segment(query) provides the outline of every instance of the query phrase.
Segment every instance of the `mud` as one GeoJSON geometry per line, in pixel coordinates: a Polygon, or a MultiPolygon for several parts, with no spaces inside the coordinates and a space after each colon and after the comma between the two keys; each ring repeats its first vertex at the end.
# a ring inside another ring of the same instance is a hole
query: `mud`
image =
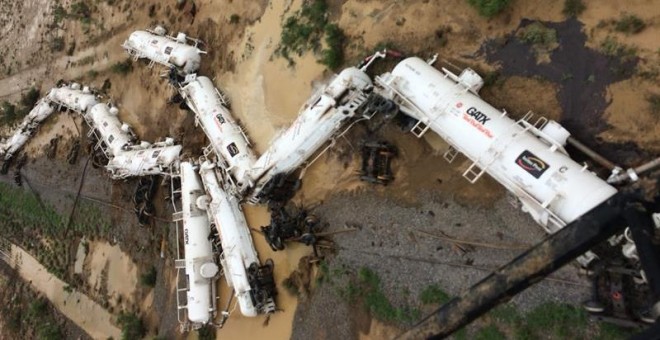
{"type": "Polygon", "coordinates": [[[560,22],[543,22],[544,25],[557,31],[559,47],[550,52],[550,63],[538,63],[533,47],[520,41],[516,36],[516,31],[534,22],[523,18],[517,30],[508,35],[505,39],[491,40],[485,43],[481,50],[485,55],[488,62],[498,64],[503,76],[513,76],[536,77],[558,84],[558,99],[562,109],[560,122],[577,138],[589,146],[598,150],[607,158],[623,164],[630,164],[650,156],[647,152],[632,143],[612,143],[600,140],[597,135],[610,127],[603,116],[610,102],[607,98],[607,87],[612,84],[632,77],[638,61],[634,58],[627,60],[606,56],[601,52],[586,46],[587,36],[584,31],[584,25],[575,18],[560,22]]]}

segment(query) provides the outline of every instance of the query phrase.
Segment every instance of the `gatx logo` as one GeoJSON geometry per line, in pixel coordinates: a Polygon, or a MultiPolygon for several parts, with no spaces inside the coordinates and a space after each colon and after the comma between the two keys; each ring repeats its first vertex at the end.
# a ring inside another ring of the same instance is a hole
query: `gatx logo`
{"type": "Polygon", "coordinates": [[[467,111],[467,114],[472,117],[478,122],[484,125],[490,120],[490,117],[489,117],[474,107],[470,107],[467,111]]]}
{"type": "Polygon", "coordinates": [[[529,151],[525,150],[516,158],[516,164],[524,170],[529,173],[536,178],[538,178],[550,167],[547,163],[529,151]]]}

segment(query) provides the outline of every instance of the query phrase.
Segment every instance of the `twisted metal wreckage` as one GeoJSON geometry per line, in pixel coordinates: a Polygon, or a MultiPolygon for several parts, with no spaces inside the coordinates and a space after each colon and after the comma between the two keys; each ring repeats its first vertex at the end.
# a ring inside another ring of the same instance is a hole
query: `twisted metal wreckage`
{"type": "MultiPolygon", "coordinates": [[[[642,172],[654,171],[660,162],[656,160],[642,167],[624,171],[611,165],[612,174],[607,182],[570,158],[564,147],[575,140],[559,123],[529,113],[515,122],[480,98],[478,92],[483,84],[481,77],[469,68],[457,75],[443,68],[441,72],[432,66],[436,58],[426,61],[416,57],[405,58],[391,71],[371,79],[366,72],[371,63],[387,54],[379,51],[356,67],[347,67],[307,101],[290,127],[274,138],[269,147],[261,156],[256,155],[244,130],[230,114],[227,100],[208,78],[196,74],[201,61],[200,41],[180,33],[175,37],[168,36],[162,26],[151,30],[133,32],[122,46],[136,59],[147,58],[151,68],[156,62],[170,69],[170,82],[179,94],[175,97],[195,115],[195,121],[208,137],[209,144],[198,159],[180,160],[181,147],[170,138],[154,143],[139,141],[129,126],[118,119],[118,109],[110,104],[99,102],[100,97],[90,89],[74,83],[55,88],[39,101],[10,139],[0,145],[0,153],[7,162],[17,153],[42,122],[57,109],[66,109],[81,115],[90,128],[89,137],[95,141],[94,150],[114,180],[135,176],[164,175],[171,179],[171,195],[177,231],[182,233],[184,257],[176,260],[178,313],[182,329],[195,329],[213,322],[218,311],[216,281],[224,275],[242,314],[251,317],[275,312],[276,293],[272,261],[260,262],[240,205],[287,201],[292,196],[307,168],[357,122],[371,119],[377,114],[391,117],[400,112],[416,121],[410,132],[419,139],[430,129],[451,145],[443,157],[451,163],[460,152],[473,162],[462,175],[472,184],[487,172],[517,198],[521,206],[550,236],[451,301],[403,336],[410,338],[447,335],[574,259],[592,274],[595,287],[594,300],[585,306],[591,312],[613,320],[654,323],[660,313],[660,265],[657,239],[660,232],[660,216],[648,198],[644,198],[639,187],[622,185],[627,181],[637,181],[642,172]],[[626,285],[645,293],[648,298],[625,301],[606,301],[598,292],[603,280],[611,284],[605,290],[626,285]],[[623,264],[614,269],[599,259],[597,252],[589,249],[606,239],[610,248],[619,247],[623,264]]],[[[229,315],[230,301],[217,326],[221,327],[229,315]]],[[[657,196],[657,187],[646,192],[657,196]]],[[[272,249],[282,249],[280,240],[272,249]]]]}

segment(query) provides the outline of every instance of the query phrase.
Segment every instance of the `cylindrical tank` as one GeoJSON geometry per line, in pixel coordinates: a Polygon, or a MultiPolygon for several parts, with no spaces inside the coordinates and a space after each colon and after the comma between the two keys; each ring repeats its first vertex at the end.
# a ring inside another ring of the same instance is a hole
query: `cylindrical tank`
{"type": "Polygon", "coordinates": [[[118,179],[136,176],[141,176],[165,174],[169,174],[179,162],[182,145],[174,145],[172,146],[166,146],[143,149],[135,149],[126,151],[121,150],[112,157],[105,168],[110,172],[113,179],[118,179]]]}
{"type": "Polygon", "coordinates": [[[255,162],[256,158],[241,129],[225,106],[216,89],[209,78],[201,76],[191,81],[180,90],[188,105],[195,113],[215,152],[228,166],[227,168],[239,187],[249,180],[247,176],[255,162]]]}
{"type": "Polygon", "coordinates": [[[251,176],[256,182],[256,189],[252,192],[251,202],[257,201],[262,188],[277,174],[287,174],[294,171],[304,163],[326,143],[345,128],[345,124],[355,115],[355,110],[368,98],[362,91],[371,86],[372,82],[368,75],[355,67],[351,67],[344,70],[338,75],[321,91],[315,94],[302,108],[298,116],[288,129],[274,139],[268,148],[255,164],[251,176]]]}
{"type": "Polygon", "coordinates": [[[52,106],[48,101],[42,99],[37,102],[34,108],[30,111],[25,120],[31,122],[29,123],[34,123],[38,124],[47,118],[54,112],[54,108],[52,106]]]}
{"type": "Polygon", "coordinates": [[[106,145],[109,156],[115,156],[120,154],[126,145],[132,144],[132,137],[126,130],[122,129],[123,124],[119,120],[117,115],[111,114],[111,110],[109,106],[103,102],[92,107],[85,116],[92,124],[94,129],[98,131],[100,137],[106,145]]]}
{"type": "Polygon", "coordinates": [[[155,62],[169,67],[174,66],[185,73],[188,74],[196,72],[199,68],[201,60],[200,51],[197,47],[189,45],[184,42],[181,42],[174,38],[145,31],[137,31],[132,33],[122,46],[138,57],[141,58],[146,58],[155,62]]]}
{"type": "Polygon", "coordinates": [[[200,179],[191,163],[183,162],[180,167],[181,178],[184,250],[185,254],[185,270],[188,280],[187,305],[188,319],[194,323],[206,324],[211,321],[213,301],[215,297],[211,296],[213,280],[202,275],[204,273],[209,274],[217,273],[217,266],[214,260],[212,245],[208,238],[210,231],[210,226],[207,214],[197,203],[198,198],[205,194],[200,179]]]}
{"type": "Polygon", "coordinates": [[[243,213],[236,197],[229,195],[221,188],[214,171],[215,166],[207,161],[200,167],[200,174],[207,192],[211,198],[209,209],[210,215],[217,228],[222,243],[225,277],[229,286],[233,288],[242,314],[249,317],[257,316],[258,311],[251,298],[251,289],[246,270],[253,263],[259,264],[258,256],[253,244],[249,229],[243,213]]]}
{"type": "MultiPolygon", "coordinates": [[[[616,193],[615,189],[573,160],[557,146],[533,133],[538,130],[528,124],[519,124],[471,92],[419,58],[413,57],[400,62],[388,76],[383,76],[380,81],[395,90],[419,109],[421,121],[456,149],[464,154],[475,163],[473,175],[483,169],[494,178],[521,199],[525,207],[542,225],[555,224],[551,232],[572,221],[616,193]]],[[[565,133],[553,126],[551,134],[562,142],[565,133]]]]}
{"type": "Polygon", "coordinates": [[[49,100],[57,104],[62,105],[72,110],[81,114],[98,103],[95,96],[90,93],[83,93],[79,84],[73,84],[70,86],[65,86],[52,89],[47,96],[49,100]]]}

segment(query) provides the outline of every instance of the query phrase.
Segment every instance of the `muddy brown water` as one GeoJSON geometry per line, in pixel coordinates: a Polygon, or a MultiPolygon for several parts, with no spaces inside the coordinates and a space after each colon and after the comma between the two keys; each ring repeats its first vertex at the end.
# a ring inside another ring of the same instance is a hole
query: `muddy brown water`
{"type": "MultiPolygon", "coordinates": [[[[647,152],[642,150],[634,143],[609,143],[600,140],[597,135],[609,127],[603,116],[609,104],[606,98],[606,89],[610,84],[631,78],[638,62],[637,58],[626,60],[614,57],[609,57],[598,51],[586,46],[587,37],[584,31],[584,25],[575,18],[560,22],[542,22],[545,26],[556,30],[559,47],[550,52],[550,63],[538,63],[533,46],[523,42],[516,37],[518,31],[534,22],[528,19],[523,19],[517,29],[509,34],[504,40],[489,40],[482,46],[481,51],[489,63],[496,63],[500,65],[500,73],[505,76],[541,77],[559,85],[558,98],[562,110],[560,123],[568,129],[572,135],[589,146],[597,150],[610,160],[624,165],[633,164],[638,160],[651,157],[647,152]]],[[[630,119],[634,119],[633,112],[630,119]]],[[[543,111],[537,113],[543,115],[543,111]]]]}

